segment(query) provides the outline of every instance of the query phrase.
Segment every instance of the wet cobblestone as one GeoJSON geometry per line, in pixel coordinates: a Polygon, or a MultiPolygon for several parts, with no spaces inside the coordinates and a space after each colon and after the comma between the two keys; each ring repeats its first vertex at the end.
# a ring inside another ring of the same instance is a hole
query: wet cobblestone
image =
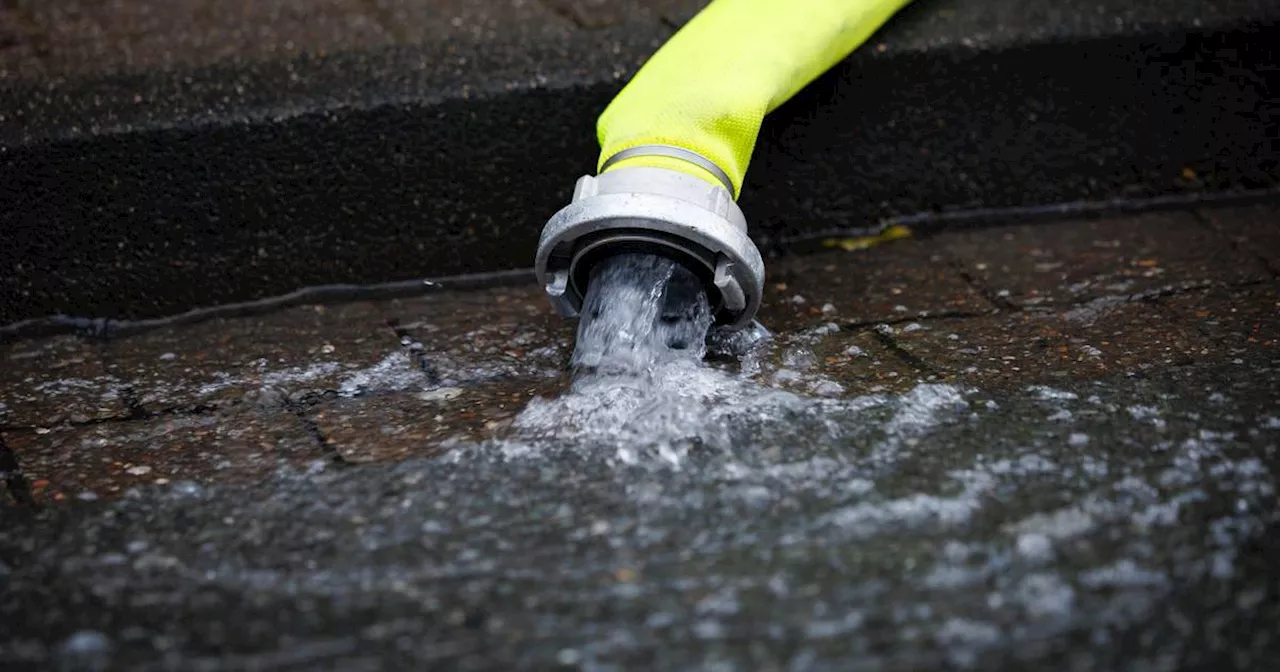
{"type": "Polygon", "coordinates": [[[996,308],[951,267],[948,249],[958,239],[952,235],[919,240],[894,241],[869,250],[825,252],[785,259],[768,267],[768,287],[759,320],[775,329],[790,330],[817,326],[827,322],[862,325],[950,314],[981,314],[993,312],[996,308]]]}
{"type": "Polygon", "coordinates": [[[879,331],[872,329],[842,330],[833,322],[784,336],[771,351],[764,364],[766,377],[777,386],[804,394],[831,397],[868,393],[903,392],[926,380],[938,380],[937,373],[926,364],[903,357],[894,344],[885,340],[879,331]]]}
{"type": "Polygon", "coordinates": [[[0,368],[0,426],[47,427],[62,423],[82,423],[126,416],[127,410],[117,388],[106,375],[100,347],[96,344],[71,336],[60,336],[55,338],[20,343],[4,348],[0,368]]]}
{"type": "Polygon", "coordinates": [[[1280,225],[1280,220],[1274,207],[1269,205],[1255,205],[1244,207],[1209,209],[1202,210],[1198,214],[1213,227],[1225,236],[1236,248],[1240,256],[1255,256],[1264,262],[1274,277],[1280,277],[1280,225]]]}
{"type": "Polygon", "coordinates": [[[323,403],[308,411],[307,418],[314,422],[327,448],[352,463],[404,460],[411,457],[428,457],[438,453],[443,445],[459,441],[480,441],[500,436],[509,426],[512,419],[532,399],[538,396],[552,396],[560,392],[565,384],[560,379],[544,379],[534,380],[511,379],[471,388],[441,386],[423,390],[414,394],[396,393],[372,399],[344,399],[323,403]]]}
{"type": "Polygon", "coordinates": [[[184,483],[244,483],[266,479],[281,467],[303,470],[310,463],[324,457],[302,423],[293,414],[246,409],[231,413],[173,416],[136,421],[113,422],[84,426],[61,426],[50,429],[2,433],[6,443],[18,456],[36,504],[67,504],[120,497],[133,487],[145,485],[180,486],[184,483]]]}
{"type": "Polygon", "coordinates": [[[374,365],[400,348],[396,338],[384,322],[382,306],[362,303],[334,306],[305,306],[289,308],[264,319],[252,318],[221,319],[197,325],[166,328],[113,341],[103,347],[107,384],[118,390],[127,390],[132,407],[144,413],[179,410],[227,408],[243,401],[246,395],[268,388],[291,400],[337,388],[354,372],[374,365]]]}
{"type": "Polygon", "coordinates": [[[986,287],[995,300],[1023,308],[1072,305],[1118,296],[1137,295],[1170,287],[1221,284],[1232,285],[1263,280],[1270,275],[1254,256],[1237,253],[1229,241],[1203,222],[1193,212],[1151,213],[1136,217],[1077,222],[1070,226],[1020,226],[963,234],[949,239],[948,248],[964,272],[986,287]]]}
{"type": "Polygon", "coordinates": [[[1033,378],[1049,381],[1100,376],[1105,372],[1105,365],[1087,343],[1073,343],[1064,320],[1052,314],[1019,313],[976,319],[949,319],[879,327],[878,333],[917,361],[938,371],[944,380],[1005,387],[1019,385],[1033,378]]]}
{"type": "Polygon", "coordinates": [[[1280,350],[1280,283],[1271,280],[1254,286],[1225,289],[1221,288],[1163,299],[1160,304],[1168,310],[1168,322],[1174,324],[1192,324],[1204,334],[1221,342],[1227,354],[1234,357],[1258,351],[1274,353],[1280,350]]]}

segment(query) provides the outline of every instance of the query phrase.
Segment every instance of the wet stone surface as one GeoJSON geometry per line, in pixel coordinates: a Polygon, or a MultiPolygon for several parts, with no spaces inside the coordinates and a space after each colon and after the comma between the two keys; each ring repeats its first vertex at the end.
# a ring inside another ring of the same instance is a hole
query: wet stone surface
{"type": "Polygon", "coordinates": [[[1098,376],[1105,374],[1105,366],[1100,358],[1101,351],[1086,343],[1074,343],[1064,320],[1053,314],[1018,313],[979,319],[948,319],[879,327],[877,332],[915,360],[937,368],[944,380],[959,380],[990,386],[1016,384],[1031,377],[1047,381],[1098,376]]]}
{"type": "Polygon", "coordinates": [[[20,457],[23,473],[30,482],[31,493],[36,504],[66,503],[120,497],[133,487],[147,485],[183,487],[185,483],[242,482],[266,479],[278,468],[302,469],[323,457],[302,423],[292,414],[243,409],[236,412],[201,415],[180,415],[143,421],[116,422],[85,426],[63,426],[48,430],[4,434],[8,447],[20,457]]]}
{"type": "Polygon", "coordinates": [[[495,382],[481,388],[439,386],[412,394],[398,393],[380,397],[373,403],[367,399],[346,399],[320,404],[306,414],[315,425],[326,447],[351,463],[400,460],[417,456],[430,456],[437,453],[444,442],[461,440],[481,440],[495,437],[508,428],[516,414],[532,399],[538,396],[556,394],[564,384],[559,378],[538,380],[518,379],[495,382]]]}
{"type": "Polygon", "coordinates": [[[400,349],[392,331],[386,325],[382,306],[358,303],[339,306],[305,306],[284,310],[266,320],[247,318],[219,320],[202,325],[168,328],[114,341],[103,347],[105,369],[116,387],[128,390],[132,406],[144,412],[227,407],[241,402],[246,395],[265,389],[275,391],[285,399],[299,400],[309,395],[340,388],[343,382],[400,349]]]}
{"type": "Polygon", "coordinates": [[[1133,296],[1216,283],[1232,285],[1266,279],[1270,274],[1254,255],[1237,253],[1230,241],[1207,225],[1202,218],[1191,212],[1151,213],[1136,217],[1080,222],[1073,226],[1038,227],[1034,225],[1007,228],[997,237],[983,230],[949,241],[949,249],[965,272],[990,290],[997,301],[1020,307],[1073,305],[1118,296],[1133,296]]]}
{"type": "Polygon", "coordinates": [[[1221,339],[1230,355],[1239,355],[1258,350],[1274,353],[1280,349],[1280,283],[1272,281],[1255,286],[1191,293],[1161,301],[1167,308],[1172,322],[1176,324],[1187,322],[1195,325],[1201,332],[1221,339]]]}
{"type": "Polygon", "coordinates": [[[1256,255],[1268,268],[1274,276],[1280,276],[1280,225],[1274,207],[1266,205],[1255,205],[1246,207],[1209,209],[1202,210],[1199,214],[1230,241],[1242,255],[1256,255]]]}
{"type": "Polygon", "coordinates": [[[840,328],[836,323],[828,322],[809,329],[779,336],[776,343],[762,353],[758,360],[749,359],[737,369],[748,373],[758,367],[757,377],[781,388],[802,394],[824,397],[842,397],[854,391],[864,393],[902,392],[925,380],[935,380],[934,372],[903,356],[895,344],[885,339],[880,331],[869,329],[849,330],[840,328]]]}
{"type": "MultiPolygon", "coordinates": [[[[628,375],[567,376],[574,327],[554,317],[536,287],[433,293],[421,298],[290,309],[266,316],[202,323],[103,342],[64,337],[4,345],[0,466],[6,485],[0,552],[0,666],[9,669],[765,669],[1269,669],[1280,656],[1276,478],[1280,478],[1280,286],[1219,226],[1219,211],[1201,218],[1185,215],[973,231],[791,259],[772,267],[764,320],[774,335],[741,357],[664,361],[628,375]],[[1194,250],[1153,242],[1153,221],[1163,221],[1194,250]],[[1028,259],[1064,264],[1043,273],[1028,259]]],[[[1230,224],[1254,238],[1262,216],[1230,224]]]]}
{"type": "Polygon", "coordinates": [[[125,416],[126,409],[118,388],[106,374],[99,345],[70,336],[14,344],[4,349],[0,361],[0,426],[45,427],[65,422],[80,423],[125,416]]]}
{"type": "Polygon", "coordinates": [[[548,309],[545,297],[535,288],[503,288],[482,292],[460,292],[442,293],[423,298],[390,302],[386,310],[393,316],[390,322],[402,346],[434,383],[457,387],[465,387],[495,380],[557,377],[567,369],[575,326],[556,316],[548,309]]]}
{"type": "Polygon", "coordinates": [[[948,249],[957,241],[955,235],[889,244],[869,251],[849,252],[828,252],[785,259],[768,267],[768,289],[759,320],[773,328],[783,330],[818,326],[827,322],[862,325],[944,315],[974,315],[992,312],[993,306],[954,269],[948,249]]]}

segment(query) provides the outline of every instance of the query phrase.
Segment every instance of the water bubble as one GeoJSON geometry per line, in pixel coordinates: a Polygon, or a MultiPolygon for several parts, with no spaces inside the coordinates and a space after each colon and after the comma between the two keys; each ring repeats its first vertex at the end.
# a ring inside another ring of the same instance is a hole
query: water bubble
{"type": "Polygon", "coordinates": [[[83,629],[66,639],[59,648],[57,656],[58,669],[68,672],[97,672],[109,668],[114,647],[111,639],[101,632],[83,629]]]}
{"type": "Polygon", "coordinates": [[[170,493],[176,496],[182,497],[193,498],[199,497],[203,494],[204,490],[202,486],[195,482],[187,480],[184,480],[173,483],[170,489],[170,493]]]}
{"type": "Polygon", "coordinates": [[[1018,554],[1030,560],[1040,561],[1048,559],[1052,554],[1052,548],[1050,540],[1046,535],[1038,533],[1027,533],[1019,536],[1016,543],[1018,554]]]}

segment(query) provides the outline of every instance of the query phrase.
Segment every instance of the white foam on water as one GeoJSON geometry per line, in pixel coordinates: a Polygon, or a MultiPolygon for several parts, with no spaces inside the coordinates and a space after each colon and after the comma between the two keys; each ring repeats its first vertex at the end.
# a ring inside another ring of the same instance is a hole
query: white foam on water
{"type": "Polygon", "coordinates": [[[62,378],[40,382],[30,388],[36,392],[47,395],[68,395],[88,391],[96,391],[106,385],[117,382],[113,376],[102,376],[93,379],[75,378],[62,378]]]}
{"type": "Polygon", "coordinates": [[[1060,390],[1051,387],[1040,385],[1026,387],[1026,391],[1034,395],[1038,399],[1044,401],[1068,401],[1077,399],[1079,396],[1072,392],[1060,390]]]}
{"type": "Polygon", "coordinates": [[[1014,600],[1021,604],[1028,614],[1034,618],[1055,617],[1064,617],[1071,613],[1076,599],[1075,590],[1063,577],[1054,573],[1036,573],[1024,577],[1019,583],[1013,593],[1014,600]]]}
{"type": "Polygon", "coordinates": [[[1111,587],[1133,587],[1164,586],[1169,582],[1166,574],[1140,567],[1131,559],[1125,558],[1111,565],[1090,570],[1080,574],[1079,579],[1082,584],[1090,588],[1111,587]]]}
{"type": "MultiPolygon", "coordinates": [[[[788,367],[765,376],[756,357],[749,356],[737,375],[702,362],[710,315],[702,295],[674,311],[687,319],[665,319],[673,310],[665,294],[675,281],[672,263],[664,260],[637,258],[622,261],[597,273],[588,294],[574,358],[579,371],[568,392],[554,399],[534,399],[514,421],[509,441],[526,445],[558,445],[602,455],[623,464],[652,463],[679,468],[687,461],[691,449],[730,455],[736,450],[784,446],[802,436],[807,442],[840,440],[850,424],[839,419],[887,404],[890,399],[875,395],[841,399],[844,388],[832,380],[806,373],[817,360],[806,345],[840,330],[832,323],[800,334],[782,357],[788,367]],[[783,384],[799,386],[806,394],[780,389],[783,384]],[[673,342],[683,342],[686,347],[671,347],[673,342]]],[[[948,386],[922,386],[895,403],[893,419],[881,428],[895,445],[903,436],[925,429],[941,408],[964,403],[959,391],[948,386]]],[[[519,451],[527,456],[538,451],[519,451]]]]}
{"type": "Polygon", "coordinates": [[[339,395],[343,397],[352,397],[375,392],[397,392],[424,387],[424,376],[422,371],[413,365],[411,357],[406,352],[393,352],[372,366],[354,371],[343,378],[339,385],[339,395]]]}
{"type": "Polygon", "coordinates": [[[519,442],[570,444],[581,450],[610,453],[621,463],[636,464],[651,454],[670,466],[679,467],[694,448],[730,456],[737,448],[765,448],[785,442],[785,436],[800,436],[817,429],[819,436],[807,435],[807,440],[838,440],[842,434],[842,423],[830,420],[844,414],[854,414],[885,404],[886,397],[868,396],[846,399],[817,399],[761,384],[749,377],[732,374],[688,360],[674,360],[653,367],[637,375],[592,375],[578,378],[567,393],[557,398],[533,400],[514,422],[512,439],[519,442]]]}
{"type": "Polygon", "coordinates": [[[547,358],[540,355],[521,359],[495,359],[482,353],[470,357],[434,351],[423,346],[390,353],[375,364],[347,372],[338,383],[339,396],[348,398],[366,395],[405,392],[417,392],[439,397],[477,381],[516,377],[539,378],[559,375],[547,358]]]}
{"type": "Polygon", "coordinates": [[[253,381],[262,389],[294,384],[311,382],[333,374],[341,370],[342,366],[336,362],[319,362],[303,367],[290,367],[274,370],[270,368],[270,362],[265,359],[258,359],[253,364],[257,374],[242,374],[234,375],[223,372],[214,373],[215,380],[201,386],[197,393],[202,396],[212,395],[222,390],[240,385],[247,381],[253,381]]]}

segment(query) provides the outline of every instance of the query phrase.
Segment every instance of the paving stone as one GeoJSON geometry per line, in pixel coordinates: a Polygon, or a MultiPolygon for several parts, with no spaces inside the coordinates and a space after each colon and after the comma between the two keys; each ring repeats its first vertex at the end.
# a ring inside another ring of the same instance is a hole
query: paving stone
{"type": "Polygon", "coordinates": [[[310,54],[320,56],[347,51],[435,41],[482,39],[517,42],[562,38],[576,29],[608,28],[629,20],[682,23],[705,4],[705,0],[267,0],[229,5],[223,0],[137,0],[106,2],[87,0],[15,0],[0,7],[0,66],[29,76],[38,73],[65,74],[183,65],[205,65],[224,60],[245,61],[310,54]]]}
{"type": "Polygon", "coordinates": [[[782,337],[772,346],[761,364],[763,379],[783,388],[804,394],[833,397],[904,391],[927,379],[930,372],[912,365],[892,349],[871,329],[841,330],[833,323],[782,337]]]}
{"type": "Polygon", "coordinates": [[[1082,348],[1088,346],[1102,351],[1098,356],[1107,371],[1130,374],[1158,369],[1166,369],[1208,361],[1222,359],[1222,353],[1213,340],[1202,333],[1190,322],[1170,320],[1168,313],[1155,304],[1147,302],[1132,302],[1119,305],[1099,316],[1090,328],[1076,331],[1071,338],[1082,348]]]}
{"type": "Polygon", "coordinates": [[[496,379],[557,376],[567,367],[577,322],[565,320],[556,315],[539,288],[497,288],[480,292],[449,292],[413,299],[389,302],[384,308],[389,320],[396,324],[403,345],[418,356],[431,375],[442,385],[466,386],[496,379]]]}
{"type": "Polygon", "coordinates": [[[856,252],[830,252],[788,258],[769,265],[765,295],[759,318],[764,325],[777,331],[813,326],[832,321],[843,324],[893,321],[946,313],[964,313],[977,314],[992,311],[992,305],[962,279],[947,262],[946,252],[952,237],[945,236],[931,239],[899,241],[856,252]]]}
{"type": "Polygon", "coordinates": [[[282,391],[287,399],[340,389],[344,382],[374,367],[401,348],[386,323],[380,307],[367,302],[333,306],[300,306],[264,316],[215,320],[187,326],[161,329],[111,342],[104,351],[107,372],[130,390],[132,404],[142,411],[153,412],[169,409],[220,408],[242,401],[247,394],[266,389],[282,391]]]}
{"type": "Polygon", "coordinates": [[[307,412],[329,447],[353,463],[394,461],[433,455],[449,440],[483,440],[501,435],[509,426],[512,419],[533,397],[557,394],[566,381],[540,379],[501,381],[469,388],[440,387],[413,394],[399,394],[339,400],[319,405],[307,412]]]}
{"type": "Polygon", "coordinates": [[[0,347],[0,426],[21,427],[48,427],[67,422],[86,422],[124,416],[128,413],[121,400],[117,381],[106,373],[98,345],[73,336],[60,336],[53,338],[21,342],[0,347]]]}
{"type": "Polygon", "coordinates": [[[1187,212],[1151,213],[1133,217],[994,228],[964,233],[948,238],[950,252],[965,270],[995,298],[1020,307],[1062,306],[1116,296],[1124,296],[1199,283],[1237,284],[1265,279],[1269,274],[1258,261],[1238,255],[1227,240],[1187,212]]]}
{"type": "MultiPolygon", "coordinates": [[[[302,432],[289,412],[304,408],[307,420],[333,450],[352,462],[378,462],[431,454],[452,438],[477,439],[501,436],[511,418],[535,395],[555,396],[563,386],[576,324],[556,316],[536,286],[443,292],[410,299],[291,308],[267,315],[162,329],[96,346],[69,336],[7,345],[4,388],[6,441],[43,492],[67,494],[89,489],[102,496],[150,479],[250,477],[277,462],[261,447],[287,443],[308,460],[324,453],[316,438],[302,432]],[[127,418],[131,420],[76,427],[57,425],[127,418]],[[79,447],[108,446],[101,459],[79,447]],[[213,445],[193,454],[186,445],[213,445]],[[163,411],[168,419],[141,417],[163,411]],[[228,458],[222,473],[213,468],[228,458]]],[[[787,260],[775,266],[761,319],[776,332],[758,356],[744,363],[716,361],[717,366],[759,367],[759,381],[805,394],[830,397],[907,391],[919,382],[944,381],[1010,388],[1123,374],[1139,375],[1224,358],[1250,361],[1275,350],[1278,308],[1275,281],[1202,291],[1153,292],[1143,301],[1137,279],[1125,294],[1076,292],[1064,304],[991,314],[991,304],[955,272],[948,250],[979,239],[973,232],[886,244],[863,253],[830,252],[787,260]]],[[[1096,222],[1075,222],[1075,234],[1044,226],[1037,249],[1065,257],[1070,277],[1095,277],[1111,264],[1152,250],[1140,235],[1081,252],[1078,242],[1096,240],[1096,222]]],[[[1234,281],[1225,267],[1199,266],[1203,257],[1173,255],[1169,268],[1210,270],[1234,281]]]]}
{"type": "Polygon", "coordinates": [[[616,26],[627,21],[660,20],[672,26],[684,23],[704,7],[708,0],[540,0],[542,4],[580,28],[599,29],[616,26]]]}
{"type": "Polygon", "coordinates": [[[1207,208],[1198,211],[1208,222],[1225,236],[1243,253],[1256,255],[1264,260],[1272,273],[1280,276],[1280,218],[1274,205],[1254,205],[1241,207],[1207,208]]]}
{"type": "Polygon", "coordinates": [[[363,0],[270,0],[232,4],[219,0],[138,0],[103,2],[92,0],[19,0],[0,10],[0,16],[8,19],[13,52],[0,48],[0,67],[7,65],[24,74],[82,72],[111,68],[119,70],[182,64],[203,65],[224,59],[247,60],[269,56],[285,56],[391,44],[394,37],[363,0]]]}
{"type": "Polygon", "coordinates": [[[1224,356],[1233,358],[1249,352],[1274,355],[1280,352],[1280,284],[1270,282],[1250,287],[1222,288],[1162,298],[1160,302],[1169,312],[1168,324],[1191,324],[1208,338],[1222,345],[1224,356]]]}
{"type": "Polygon", "coordinates": [[[297,417],[288,413],[246,410],[229,414],[206,414],[177,416],[34,431],[6,432],[3,438],[16,457],[38,503],[118,497],[131,487],[148,484],[170,485],[185,481],[200,484],[220,482],[248,482],[265,478],[283,466],[301,469],[324,455],[317,441],[307,433],[297,417]]]}
{"type": "Polygon", "coordinates": [[[884,328],[882,332],[907,353],[943,373],[945,379],[987,386],[1016,387],[1044,381],[1086,380],[1119,373],[1138,373],[1155,367],[1170,368],[1216,357],[1214,342],[1186,323],[1172,324],[1156,305],[1134,301],[1098,308],[1084,321],[1070,312],[1027,311],[1009,315],[968,319],[945,319],[884,328]]]}
{"type": "Polygon", "coordinates": [[[966,319],[941,319],[882,327],[880,332],[905,352],[941,374],[942,379],[950,382],[959,381],[984,386],[1020,386],[1033,379],[1053,380],[1102,375],[1105,370],[1103,362],[1086,343],[1073,343],[1068,325],[1054,315],[1033,313],[1015,314],[966,319]]]}

